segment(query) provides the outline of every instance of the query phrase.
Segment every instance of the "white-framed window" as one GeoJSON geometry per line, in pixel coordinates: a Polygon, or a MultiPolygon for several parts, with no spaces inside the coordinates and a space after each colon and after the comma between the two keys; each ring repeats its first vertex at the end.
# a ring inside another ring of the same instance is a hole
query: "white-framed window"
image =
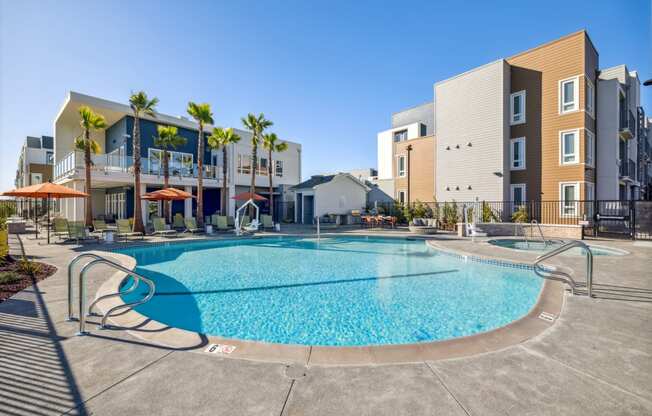
{"type": "Polygon", "coordinates": [[[526,192],[526,184],[522,183],[517,184],[510,184],[510,196],[512,203],[512,210],[515,211],[519,209],[525,202],[527,197],[526,192]]]}
{"type": "Polygon", "coordinates": [[[586,81],[586,97],[585,95],[586,102],[585,106],[586,110],[589,115],[594,118],[595,104],[595,91],[593,83],[588,79],[586,81]]]}
{"type": "Polygon", "coordinates": [[[406,191],[404,190],[401,190],[397,191],[397,200],[399,204],[404,205],[406,202],[406,191]]]}
{"type": "Polygon", "coordinates": [[[573,129],[575,130],[561,131],[560,134],[560,164],[575,164],[579,163],[579,129],[573,129]]]}
{"type": "Polygon", "coordinates": [[[566,113],[578,110],[579,98],[579,76],[559,81],[559,110],[560,114],[566,113]]]}
{"type": "Polygon", "coordinates": [[[239,174],[250,174],[251,172],[251,156],[247,154],[238,154],[238,168],[237,170],[239,174]]]}
{"type": "Polygon", "coordinates": [[[595,142],[595,136],[590,130],[585,130],[585,164],[592,167],[594,166],[595,142]]]}
{"type": "Polygon", "coordinates": [[[397,157],[397,173],[399,177],[405,177],[406,175],[407,168],[406,167],[406,157],[403,155],[401,155],[397,157]]]}
{"type": "Polygon", "coordinates": [[[575,216],[578,214],[578,210],[579,190],[580,186],[579,182],[561,182],[560,185],[560,216],[575,216]]]}
{"type": "Polygon", "coordinates": [[[53,151],[46,151],[46,164],[51,165],[55,164],[54,163],[54,155],[53,151]]]}
{"type": "Polygon", "coordinates": [[[279,160],[275,160],[277,161],[274,161],[275,165],[275,176],[279,177],[283,177],[283,161],[279,160]]]}
{"type": "Polygon", "coordinates": [[[40,184],[43,183],[43,177],[42,173],[31,173],[30,178],[30,185],[40,184]]]}
{"type": "Polygon", "coordinates": [[[585,185],[585,200],[590,201],[591,201],[595,200],[594,185],[594,184],[590,182],[586,182],[585,185]]]}
{"type": "Polygon", "coordinates": [[[402,130],[398,131],[395,131],[393,134],[393,138],[394,142],[399,142],[407,140],[407,136],[408,132],[407,130],[402,130]]]}
{"type": "MultiPolygon", "coordinates": [[[[181,174],[185,176],[189,174],[193,167],[194,159],[194,155],[190,153],[172,151],[168,151],[168,164],[169,174],[173,176],[181,174]]],[[[164,153],[163,150],[154,148],[148,148],[149,172],[151,173],[163,175],[163,157],[164,153]]]]}
{"type": "Polygon", "coordinates": [[[526,152],[526,144],[525,137],[521,137],[519,138],[511,139],[510,144],[510,163],[511,170],[524,170],[526,167],[526,162],[525,158],[526,152]]]}
{"type": "Polygon", "coordinates": [[[527,91],[523,90],[518,92],[512,93],[510,96],[510,124],[513,125],[521,124],[526,122],[526,92],[527,91]]]}
{"type": "Polygon", "coordinates": [[[257,166],[257,174],[261,176],[267,176],[268,174],[268,159],[264,157],[261,157],[257,166]]]}

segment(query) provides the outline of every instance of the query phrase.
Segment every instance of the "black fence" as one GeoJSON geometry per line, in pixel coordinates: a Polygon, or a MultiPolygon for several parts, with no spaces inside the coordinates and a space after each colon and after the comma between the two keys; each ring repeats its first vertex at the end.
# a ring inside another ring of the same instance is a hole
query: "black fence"
{"type": "Polygon", "coordinates": [[[373,214],[389,215],[397,217],[399,223],[407,223],[414,218],[435,218],[439,227],[445,230],[454,230],[457,223],[465,222],[488,223],[528,223],[535,221],[541,224],[572,225],[583,227],[584,235],[591,236],[604,236],[625,238],[652,239],[652,201],[625,201],[613,200],[585,201],[581,200],[557,201],[521,201],[417,202],[403,205],[396,203],[375,204],[367,206],[367,212],[373,214]]]}
{"type": "MultiPolygon", "coordinates": [[[[0,216],[10,217],[11,216],[19,216],[25,219],[32,219],[35,217],[44,217],[47,213],[47,200],[41,199],[24,199],[0,200],[0,216]]],[[[50,202],[50,208],[54,210],[56,201],[52,200],[50,202]]]]}

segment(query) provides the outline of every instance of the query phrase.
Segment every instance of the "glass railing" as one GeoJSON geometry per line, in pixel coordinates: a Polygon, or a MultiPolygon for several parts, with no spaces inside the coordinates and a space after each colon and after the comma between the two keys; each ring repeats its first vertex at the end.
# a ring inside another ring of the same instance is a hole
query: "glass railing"
{"type": "MultiPolygon", "coordinates": [[[[133,157],[114,154],[99,154],[91,156],[93,170],[102,171],[106,173],[115,172],[133,173],[133,157]]],[[[58,162],[55,166],[55,178],[59,178],[73,172],[77,169],[84,169],[85,166],[83,152],[71,152],[58,162]]],[[[190,178],[197,178],[199,173],[198,164],[173,164],[169,166],[169,177],[190,178]]],[[[146,158],[141,158],[141,173],[164,177],[163,166],[161,160],[146,158]]],[[[203,178],[208,179],[222,179],[222,167],[213,165],[203,165],[203,178]]]]}

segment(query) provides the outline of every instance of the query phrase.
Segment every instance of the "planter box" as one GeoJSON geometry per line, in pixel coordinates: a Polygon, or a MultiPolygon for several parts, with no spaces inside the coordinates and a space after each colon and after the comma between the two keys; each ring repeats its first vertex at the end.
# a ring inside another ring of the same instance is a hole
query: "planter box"
{"type": "MultiPolygon", "coordinates": [[[[476,223],[476,230],[485,233],[490,237],[495,236],[516,236],[531,235],[535,238],[539,238],[539,232],[536,226],[532,229],[532,225],[528,223],[521,224],[519,223],[476,223]]],[[[582,239],[582,226],[578,225],[546,224],[540,224],[541,230],[546,239],[582,239]]],[[[466,230],[463,223],[458,223],[458,236],[465,236],[466,230]]]]}

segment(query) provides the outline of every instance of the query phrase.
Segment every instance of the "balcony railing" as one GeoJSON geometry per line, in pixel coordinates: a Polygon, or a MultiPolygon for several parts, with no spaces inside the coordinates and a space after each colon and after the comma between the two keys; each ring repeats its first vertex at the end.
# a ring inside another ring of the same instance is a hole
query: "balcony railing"
{"type": "Polygon", "coordinates": [[[636,166],[634,161],[630,159],[625,160],[620,160],[619,175],[624,178],[631,178],[633,181],[636,177],[636,171],[635,166],[636,166]]]}
{"type": "MultiPolygon", "coordinates": [[[[133,157],[108,154],[91,155],[92,163],[92,170],[98,172],[102,172],[107,175],[113,172],[122,173],[133,173],[133,157]]],[[[57,179],[72,173],[85,168],[84,157],[83,152],[71,152],[62,159],[55,165],[54,174],[55,178],[57,179]]],[[[169,168],[169,174],[171,178],[197,178],[199,170],[196,163],[184,163],[180,164],[174,163],[170,163],[169,168]]],[[[157,159],[141,158],[141,170],[142,174],[155,175],[162,178],[164,174],[162,161],[157,159]]],[[[205,164],[203,167],[203,178],[208,179],[222,179],[222,167],[214,165],[205,164]]]]}
{"type": "Polygon", "coordinates": [[[636,120],[632,112],[621,104],[619,122],[619,130],[623,138],[631,139],[635,136],[636,126],[636,120]]]}

